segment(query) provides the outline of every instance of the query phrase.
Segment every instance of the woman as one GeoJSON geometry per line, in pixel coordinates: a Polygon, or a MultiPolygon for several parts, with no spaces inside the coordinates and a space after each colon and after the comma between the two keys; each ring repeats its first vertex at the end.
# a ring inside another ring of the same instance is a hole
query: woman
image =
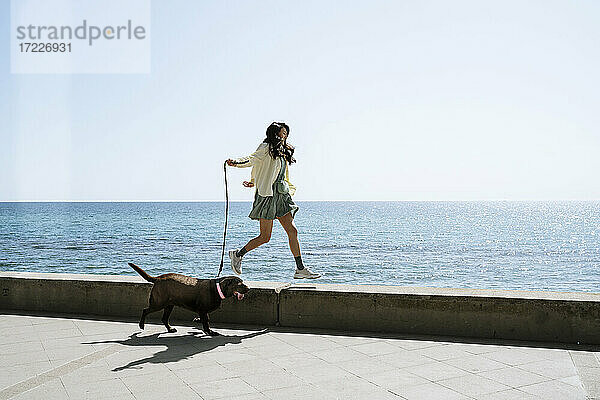
{"type": "Polygon", "coordinates": [[[249,217],[260,222],[260,234],[251,240],[239,250],[230,250],[229,254],[233,271],[238,275],[242,273],[241,264],[242,258],[245,254],[270,240],[274,219],[277,218],[288,235],[290,249],[296,261],[296,270],[293,278],[299,279],[304,278],[312,279],[319,278],[321,274],[313,273],[303,265],[298,238],[298,232],[293,220],[295,214],[300,208],[291,200],[296,188],[289,181],[288,165],[296,161],[293,156],[294,147],[286,143],[290,130],[287,124],[280,122],[273,122],[267,129],[265,139],[251,155],[237,159],[226,159],[227,165],[241,168],[252,167],[251,180],[242,182],[245,187],[256,187],[254,202],[249,217]]]}

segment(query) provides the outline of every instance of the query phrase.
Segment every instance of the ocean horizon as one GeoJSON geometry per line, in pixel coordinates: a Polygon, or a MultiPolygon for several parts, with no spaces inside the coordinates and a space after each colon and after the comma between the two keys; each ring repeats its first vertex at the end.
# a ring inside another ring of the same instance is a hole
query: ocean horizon
{"type": "MultiPolygon", "coordinates": [[[[324,274],[317,282],[486,289],[600,292],[600,200],[548,200],[356,201],[297,201],[300,208],[295,218],[305,266],[324,274]]],[[[135,262],[153,275],[176,272],[203,278],[216,277],[220,261],[225,209],[225,201],[6,201],[0,202],[0,271],[12,271],[136,275],[126,262],[135,262]]],[[[271,241],[247,254],[243,261],[243,278],[248,280],[291,281],[295,265],[283,227],[275,220],[271,241]]],[[[258,233],[258,223],[247,218],[251,205],[250,201],[232,201],[230,207],[226,249],[239,248],[258,233]]],[[[223,275],[232,275],[226,253],[223,275]]]]}

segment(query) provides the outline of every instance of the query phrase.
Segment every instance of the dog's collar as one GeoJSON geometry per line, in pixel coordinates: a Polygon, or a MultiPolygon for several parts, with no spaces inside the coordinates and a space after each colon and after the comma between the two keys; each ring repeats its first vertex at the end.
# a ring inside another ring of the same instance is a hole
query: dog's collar
{"type": "Polygon", "coordinates": [[[226,298],[223,293],[220,287],[220,285],[218,281],[216,284],[217,291],[221,299],[225,299],[226,298]]]}

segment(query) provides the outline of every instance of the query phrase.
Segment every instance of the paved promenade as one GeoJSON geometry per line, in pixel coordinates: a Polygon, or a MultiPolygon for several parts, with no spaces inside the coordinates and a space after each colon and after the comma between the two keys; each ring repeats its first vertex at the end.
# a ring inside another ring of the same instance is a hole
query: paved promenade
{"type": "Polygon", "coordinates": [[[600,398],[600,354],[597,348],[579,349],[540,344],[494,341],[472,343],[450,338],[361,335],[322,331],[261,330],[255,327],[212,326],[225,336],[208,338],[198,328],[177,326],[178,333],[168,334],[161,325],[148,324],[142,332],[134,322],[116,322],[80,319],[0,314],[0,399],[234,399],[239,400],[262,399],[444,399],[577,399],[600,398]]]}

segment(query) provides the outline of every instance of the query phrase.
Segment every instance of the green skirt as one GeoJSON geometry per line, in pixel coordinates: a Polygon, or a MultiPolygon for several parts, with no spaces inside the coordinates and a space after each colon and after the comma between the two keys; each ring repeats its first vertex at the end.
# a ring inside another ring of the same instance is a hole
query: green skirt
{"type": "Polygon", "coordinates": [[[255,193],[255,197],[252,209],[248,217],[254,220],[265,219],[273,220],[283,216],[290,212],[293,219],[299,208],[293,201],[291,195],[288,193],[284,194],[278,193],[275,189],[275,183],[273,186],[273,196],[268,196],[264,197],[259,195],[257,189],[255,193]]]}

